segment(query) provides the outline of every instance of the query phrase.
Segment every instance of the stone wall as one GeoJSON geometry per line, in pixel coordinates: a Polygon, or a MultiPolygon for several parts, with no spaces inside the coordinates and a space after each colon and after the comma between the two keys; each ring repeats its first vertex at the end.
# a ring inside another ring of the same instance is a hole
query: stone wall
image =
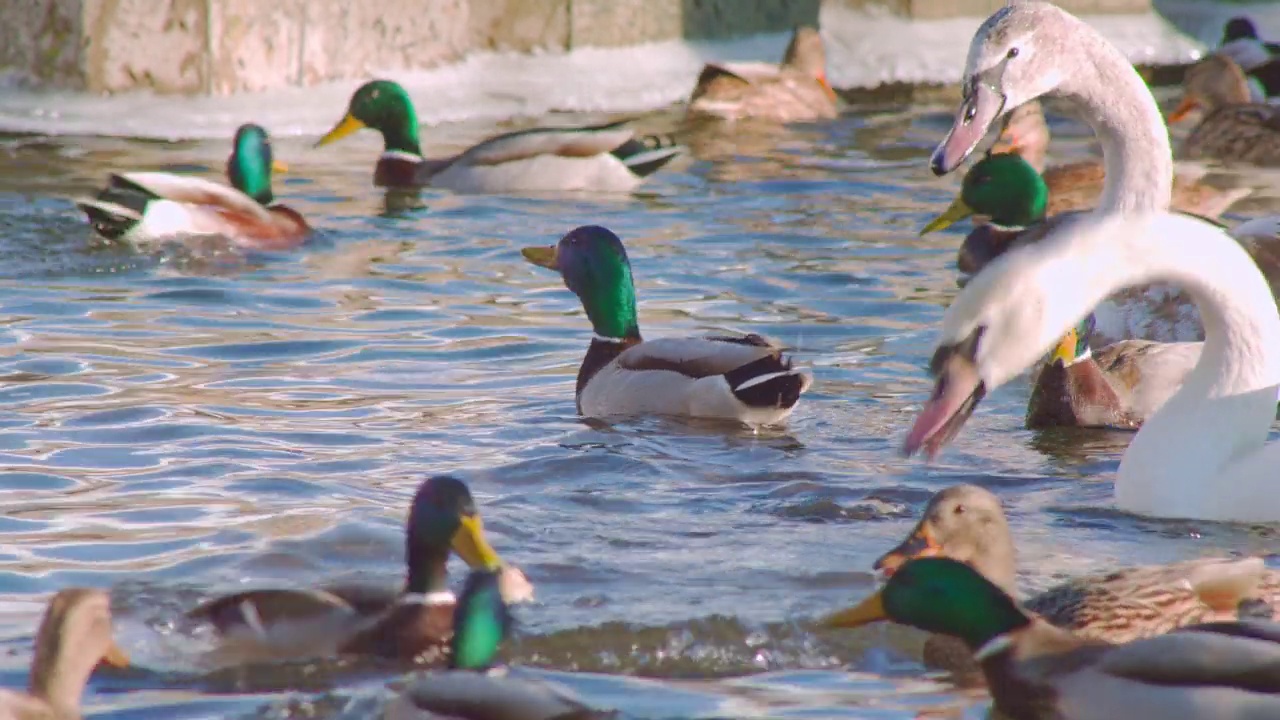
{"type": "MultiPolygon", "coordinates": [[[[358,0],[8,0],[0,3],[0,69],[46,84],[106,93],[142,89],[163,93],[224,94],[366,76],[380,70],[422,69],[457,60],[472,51],[563,49],[587,46],[615,46],[680,38],[715,38],[784,31],[800,23],[816,24],[821,0],[358,0]]],[[[1004,0],[824,0],[861,7],[873,4],[910,17],[929,18],[987,14],[1004,0]]],[[[1059,4],[1079,12],[1147,11],[1150,0],[1064,0],[1059,4]]]]}

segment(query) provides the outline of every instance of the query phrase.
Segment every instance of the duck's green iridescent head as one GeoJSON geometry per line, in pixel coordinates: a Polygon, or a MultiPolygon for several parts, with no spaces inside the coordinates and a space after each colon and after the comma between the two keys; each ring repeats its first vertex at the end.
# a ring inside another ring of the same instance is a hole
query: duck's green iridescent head
{"type": "Polygon", "coordinates": [[[1058,343],[1050,360],[1051,363],[1060,363],[1063,367],[1067,367],[1088,357],[1091,353],[1090,344],[1090,339],[1095,328],[1096,322],[1094,314],[1090,313],[1064,335],[1058,343]]]}
{"type": "Polygon", "coordinates": [[[960,195],[950,207],[926,226],[921,234],[945,228],[958,221],[975,214],[987,215],[994,225],[1006,228],[1023,228],[1044,218],[1048,199],[1048,188],[1040,174],[1017,153],[998,153],[990,155],[974,165],[965,175],[960,195]]]}
{"type": "Polygon", "coordinates": [[[387,80],[373,80],[362,85],[351,97],[346,115],[315,144],[319,147],[334,142],[367,127],[378,131],[383,135],[385,151],[397,151],[420,155],[419,124],[413,104],[404,88],[397,83],[387,80]]]}
{"type": "Polygon", "coordinates": [[[244,124],[237,129],[233,144],[233,151],[227,162],[227,174],[231,185],[263,205],[268,205],[273,202],[272,181],[273,170],[282,172],[287,169],[283,164],[274,160],[270,139],[265,129],[255,124],[244,124]]]}
{"type": "Polygon", "coordinates": [[[926,557],[907,561],[889,578],[883,588],[854,607],[831,615],[823,623],[830,627],[856,627],[886,619],[927,631],[960,637],[974,651],[993,639],[1029,624],[1032,620],[1006,593],[967,564],[950,558],[926,557]]]}
{"type": "Polygon", "coordinates": [[[493,665],[498,652],[512,625],[512,619],[501,592],[498,573],[487,571],[473,571],[469,575],[455,606],[451,647],[450,667],[454,669],[473,670],[483,670],[493,665]]]}
{"type": "Polygon", "coordinates": [[[465,483],[451,476],[436,476],[423,481],[414,497],[409,514],[406,541],[406,562],[408,566],[407,592],[423,593],[447,590],[446,562],[450,553],[456,554],[473,569],[498,570],[504,565],[500,557],[487,541],[473,497],[465,483]]]}
{"type": "Polygon", "coordinates": [[[555,246],[523,248],[522,254],[531,263],[560,272],[567,287],[579,297],[597,335],[613,339],[636,339],[640,337],[636,312],[635,290],[628,257],[620,239],[612,232],[601,226],[583,226],[570,231],[555,246]]]}

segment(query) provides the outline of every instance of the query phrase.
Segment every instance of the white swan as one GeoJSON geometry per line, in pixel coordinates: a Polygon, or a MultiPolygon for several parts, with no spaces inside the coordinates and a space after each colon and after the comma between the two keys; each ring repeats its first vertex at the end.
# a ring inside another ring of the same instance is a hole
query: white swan
{"type": "MultiPolygon", "coordinates": [[[[1103,151],[1105,172],[1103,193],[1096,208],[1101,211],[1152,211],[1169,209],[1171,201],[1173,166],[1167,127],[1146,85],[1121,52],[1083,22],[1047,3],[1023,2],[1000,9],[980,28],[971,47],[966,70],[966,98],[951,132],[932,158],[935,173],[950,172],[969,154],[1001,114],[1041,95],[1052,94],[1070,101],[1095,130],[1103,151]],[[993,56],[977,64],[975,53],[986,52],[981,38],[1014,48],[1013,38],[1028,38],[1034,29],[1036,41],[1017,43],[1017,57],[993,56]],[[1041,29],[1032,24],[1042,17],[1051,24],[1041,29]]],[[[1128,288],[1096,308],[1096,331],[1100,344],[1130,338],[1170,341],[1201,340],[1200,318],[1186,296],[1167,286],[1128,288]]]]}
{"type": "Polygon", "coordinates": [[[968,284],[948,310],[930,369],[938,378],[934,392],[906,439],[907,454],[923,448],[932,456],[957,433],[983,395],[1031,366],[1089,311],[1115,291],[1150,282],[1175,283],[1190,293],[1204,320],[1205,342],[1201,358],[1180,389],[1138,432],[1122,460],[1115,483],[1117,504],[1124,510],[1155,516],[1232,521],[1280,521],[1280,444],[1266,445],[1280,383],[1280,315],[1265,279],[1245,250],[1220,228],[1200,220],[1167,212],[1173,170],[1167,135],[1153,99],[1130,64],[1094,30],[1061,9],[1044,3],[1021,3],[998,10],[980,28],[972,41],[966,67],[965,97],[954,126],[932,158],[935,173],[949,172],[961,163],[1004,110],[1044,94],[1074,99],[1101,138],[1106,166],[1104,201],[1092,212],[1063,217],[1042,241],[1013,250],[988,265],[968,284]]]}

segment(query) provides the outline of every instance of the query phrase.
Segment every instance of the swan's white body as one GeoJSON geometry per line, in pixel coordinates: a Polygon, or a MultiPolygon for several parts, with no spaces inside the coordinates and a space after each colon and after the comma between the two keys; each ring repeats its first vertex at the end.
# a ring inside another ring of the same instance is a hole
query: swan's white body
{"type": "Polygon", "coordinates": [[[995,388],[1035,364],[1068,329],[1115,291],[1154,282],[1172,283],[1191,295],[1203,320],[1205,340],[1200,359],[1179,390],[1143,425],[1123,457],[1116,481],[1116,500],[1121,509],[1146,515],[1230,521],[1280,521],[1280,444],[1266,445],[1280,387],[1280,316],[1264,276],[1239,243],[1213,224],[1168,212],[1173,167],[1167,131],[1149,91],[1125,58],[1095,31],[1066,12],[1046,3],[1026,2],[1001,9],[983,24],[972,42],[965,77],[986,77],[987,84],[967,95],[952,131],[934,156],[950,163],[979,129],[967,127],[974,114],[990,119],[991,97],[1003,98],[1005,109],[1050,93],[1075,102],[1100,137],[1107,169],[1103,197],[1097,209],[1058,224],[1042,241],[1011,251],[984,268],[965,288],[945,314],[940,346],[966,349],[959,372],[941,379],[934,403],[961,409],[956,381],[995,388]]]}
{"type": "Polygon", "coordinates": [[[1147,515],[1232,521],[1280,521],[1280,443],[1266,445],[1280,390],[1280,318],[1268,286],[1249,255],[1227,233],[1194,218],[1166,213],[1123,215],[1088,215],[1037,244],[1008,253],[980,272],[947,311],[942,333],[944,340],[967,337],[976,327],[986,327],[976,356],[979,376],[989,389],[1004,383],[1035,363],[1095,305],[1117,289],[1154,281],[1173,282],[1191,293],[1204,318],[1206,337],[1200,359],[1181,387],[1141,428],[1122,459],[1116,481],[1116,501],[1121,509],[1147,515]]]}

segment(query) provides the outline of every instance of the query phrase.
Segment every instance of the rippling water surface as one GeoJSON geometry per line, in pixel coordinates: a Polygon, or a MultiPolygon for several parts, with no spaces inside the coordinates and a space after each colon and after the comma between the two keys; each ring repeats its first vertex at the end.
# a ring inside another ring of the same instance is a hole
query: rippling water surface
{"type": "MultiPolygon", "coordinates": [[[[455,472],[472,484],[495,547],[537,584],[538,602],[518,609],[520,632],[507,654],[518,665],[569,685],[590,702],[638,717],[750,716],[910,718],[928,710],[978,717],[985,703],[929,679],[918,664],[919,635],[891,627],[840,633],[816,632],[812,619],[871,590],[871,561],[902,536],[931,492],[958,481],[980,482],[1001,494],[1011,511],[1027,587],[1107,565],[1274,549],[1273,531],[1139,520],[1109,511],[1112,476],[1128,436],[1120,433],[1032,433],[1021,428],[1026,380],[996,391],[951,449],[932,467],[897,455],[902,434],[930,388],[923,370],[944,305],[953,297],[956,231],[917,238],[918,229],[950,200],[958,179],[933,180],[924,161],[950,120],[942,108],[854,110],[833,124],[773,129],[681,129],[675,111],[645,118],[644,130],[679,131],[693,152],[631,197],[464,197],[430,190],[413,202],[385,197],[370,185],[374,137],[311,151],[308,137],[279,137],[275,152],[293,167],[276,192],[319,228],[317,239],[297,253],[244,257],[210,248],[139,250],[96,242],[66,196],[91,191],[110,169],[173,167],[217,176],[228,149],[225,141],[165,143],[98,138],[0,137],[0,504],[0,637],[5,637],[0,684],[22,685],[33,629],[48,593],[72,583],[112,588],[122,642],[141,669],[96,677],[86,701],[101,717],[360,717],[379,708],[390,673],[374,668],[282,668],[253,672],[215,667],[205,638],[179,626],[180,612],[215,593],[256,585],[302,585],[357,574],[388,585],[399,582],[405,505],[422,477],[455,472]],[[518,250],[587,223],[605,224],[625,239],[636,275],[643,329],[652,336],[729,327],[764,333],[794,346],[798,361],[814,366],[818,382],[786,427],[762,431],[665,421],[587,422],[575,415],[572,380],[591,331],[576,300],[553,274],[522,262],[518,250]]],[[[445,151],[493,131],[493,126],[457,125],[426,130],[429,145],[445,151]]],[[[1059,159],[1089,152],[1081,127],[1061,124],[1055,149],[1059,159]]],[[[1272,210],[1265,201],[1243,206],[1246,215],[1272,210]]]]}

